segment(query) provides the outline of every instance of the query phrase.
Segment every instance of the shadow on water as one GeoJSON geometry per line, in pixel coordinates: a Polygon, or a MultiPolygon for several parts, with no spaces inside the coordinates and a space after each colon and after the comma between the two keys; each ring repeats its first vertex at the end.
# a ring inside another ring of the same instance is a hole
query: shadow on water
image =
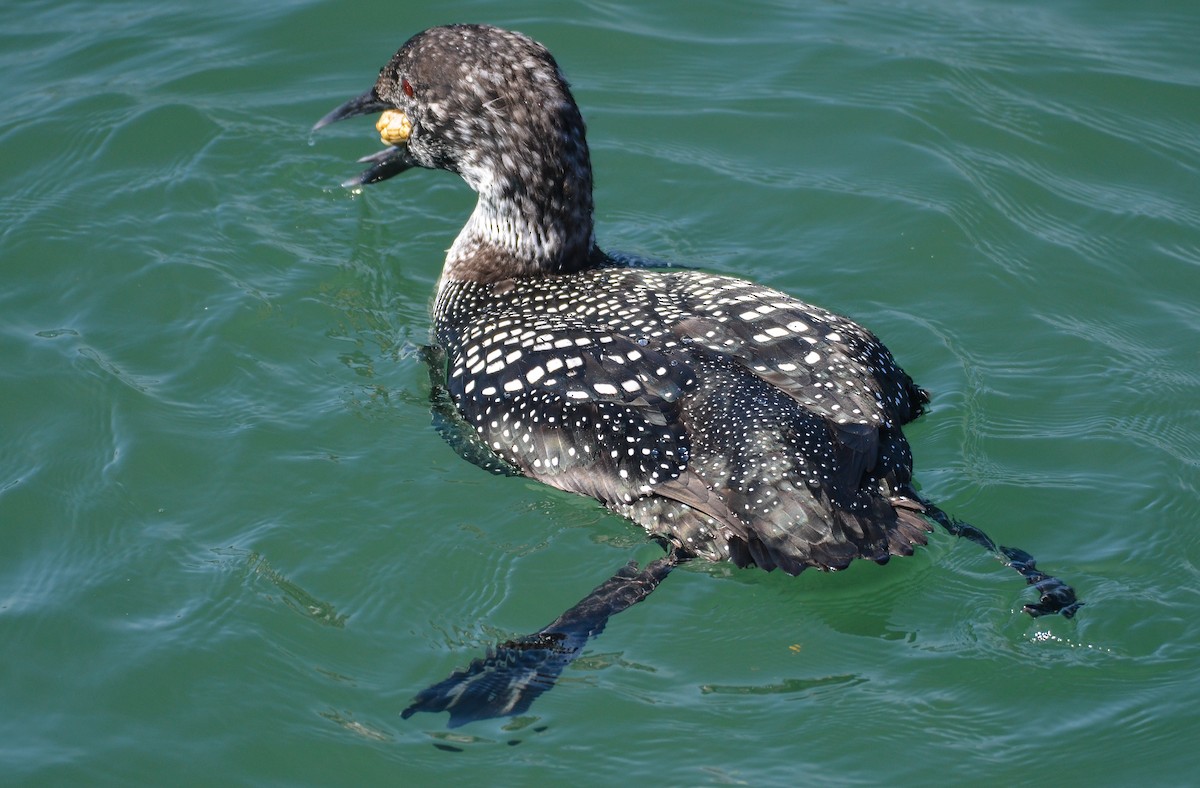
{"type": "Polygon", "coordinates": [[[280,591],[279,600],[292,610],[321,625],[342,629],[349,617],[347,614],[339,614],[334,605],[316,598],[272,567],[266,558],[256,551],[248,551],[235,548],[220,548],[213,550],[217,555],[238,559],[244,563],[243,578],[249,580],[261,577],[280,591]]]}

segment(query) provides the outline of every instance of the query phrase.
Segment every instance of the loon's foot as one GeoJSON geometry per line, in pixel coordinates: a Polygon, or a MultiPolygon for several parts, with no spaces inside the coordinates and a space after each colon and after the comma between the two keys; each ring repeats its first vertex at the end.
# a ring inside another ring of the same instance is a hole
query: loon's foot
{"type": "Polygon", "coordinates": [[[672,569],[689,557],[673,552],[639,570],[634,562],[628,564],[549,625],[536,633],[509,641],[489,649],[485,658],[473,660],[467,668],[455,671],[447,678],[419,692],[401,716],[406,719],[419,711],[450,711],[448,727],[453,728],[474,721],[524,713],[538,696],[552,687],[565,667],[579,655],[589,639],[602,631],[610,617],[639,602],[651,593],[672,569]]]}
{"type": "Polygon", "coordinates": [[[1073,588],[1060,580],[1037,569],[1035,559],[1028,553],[1018,548],[999,546],[981,530],[974,526],[956,519],[935,505],[917,497],[925,507],[925,515],[936,522],[953,535],[970,540],[992,552],[1026,579],[1028,584],[1033,585],[1040,595],[1039,602],[1023,605],[1023,611],[1033,617],[1057,613],[1071,619],[1084,603],[1077,599],[1073,588]]]}
{"type": "Polygon", "coordinates": [[[1028,553],[1020,549],[1001,546],[1000,551],[1008,560],[1008,565],[1027,579],[1028,584],[1033,585],[1040,595],[1040,602],[1024,605],[1023,610],[1033,617],[1057,613],[1071,619],[1084,603],[1077,599],[1073,588],[1055,577],[1046,574],[1037,569],[1035,559],[1028,553]]]}

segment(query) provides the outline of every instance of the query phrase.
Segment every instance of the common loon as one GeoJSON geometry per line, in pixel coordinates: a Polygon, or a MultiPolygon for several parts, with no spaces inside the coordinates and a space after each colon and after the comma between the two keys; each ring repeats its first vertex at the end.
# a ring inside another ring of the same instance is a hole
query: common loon
{"type": "MultiPolygon", "coordinates": [[[[542,689],[511,689],[506,697],[467,701],[465,687],[488,674],[486,694],[495,694],[496,675],[539,650],[572,657],[614,612],[642,599],[675,564],[693,557],[797,574],[809,567],[837,571],[858,557],[881,563],[925,543],[932,521],[997,551],[990,539],[924,500],[911,486],[912,456],[901,427],[921,414],[929,396],[917,387],[875,335],[852,321],[772,289],[730,276],[631,265],[600,250],[594,235],[591,165],[582,116],[549,50],[525,35],[479,24],[427,29],[406,42],[380,72],[374,87],[323,117],[313,130],[344,118],[381,112],[377,127],[387,148],[361,160],[370,167],[344,185],[369,185],[417,166],[457,172],[478,195],[478,204],[447,253],[433,308],[435,345],[443,352],[451,411],[487,468],[502,468],[595,500],[646,529],[670,554],[639,573],[630,566],[579,604],[592,616],[571,631],[571,612],[536,635],[509,644],[426,691],[408,711],[450,709],[452,723],[522,711],[542,689]]],[[[998,548],[1043,594],[1027,612],[1073,614],[1078,605],[1071,588],[1037,571],[1027,553],[998,548]]]]}

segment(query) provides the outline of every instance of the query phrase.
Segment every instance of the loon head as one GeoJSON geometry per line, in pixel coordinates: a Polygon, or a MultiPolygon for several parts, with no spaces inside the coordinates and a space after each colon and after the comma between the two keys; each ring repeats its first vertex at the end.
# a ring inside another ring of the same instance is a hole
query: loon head
{"type": "Polygon", "coordinates": [[[314,131],[342,119],[381,112],[376,126],[387,148],[360,160],[371,166],[344,185],[354,186],[380,182],[416,166],[457,172],[480,196],[478,207],[452,249],[448,264],[482,247],[510,256],[515,264],[538,271],[557,272],[582,268],[595,246],[592,231],[592,177],[584,123],[566,81],[547,48],[522,34],[482,25],[457,25],[428,29],[407,41],[381,70],[374,87],[333,110],[314,125],[314,131]]]}

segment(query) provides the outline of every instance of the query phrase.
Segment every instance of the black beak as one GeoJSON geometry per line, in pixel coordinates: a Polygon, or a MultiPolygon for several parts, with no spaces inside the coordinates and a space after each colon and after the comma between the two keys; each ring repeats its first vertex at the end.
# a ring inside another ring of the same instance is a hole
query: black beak
{"type": "MultiPolygon", "coordinates": [[[[350,187],[374,183],[388,179],[418,164],[412,158],[405,143],[391,146],[381,151],[359,159],[358,163],[368,163],[372,165],[357,176],[342,183],[342,187],[350,187]]],[[[347,101],[320,119],[313,127],[313,132],[343,119],[382,112],[393,109],[389,104],[380,99],[373,89],[347,101]]]]}
{"type": "Polygon", "coordinates": [[[333,123],[345,119],[358,116],[372,114],[390,109],[389,105],[379,99],[373,88],[368,91],[347,101],[320,119],[312,128],[313,132],[333,123]]]}

